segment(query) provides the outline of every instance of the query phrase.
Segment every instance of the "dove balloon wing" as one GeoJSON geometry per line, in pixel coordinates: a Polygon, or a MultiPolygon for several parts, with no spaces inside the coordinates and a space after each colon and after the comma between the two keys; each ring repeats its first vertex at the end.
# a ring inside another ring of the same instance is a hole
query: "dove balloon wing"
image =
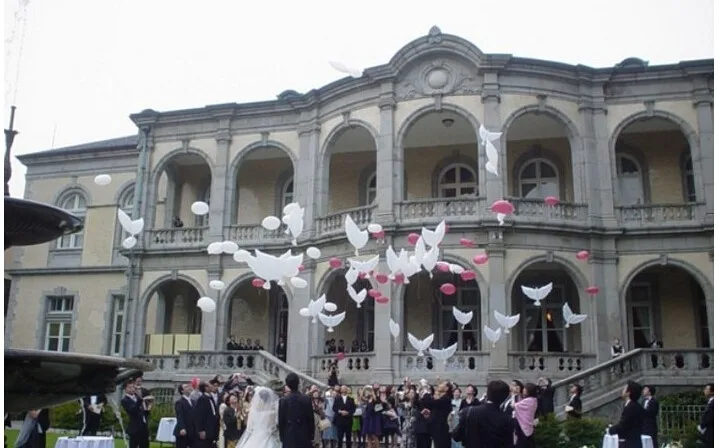
{"type": "Polygon", "coordinates": [[[511,328],[517,325],[520,319],[520,314],[516,314],[516,315],[507,317],[507,323],[506,328],[511,328]]]}
{"type": "Polygon", "coordinates": [[[421,341],[418,340],[415,336],[410,333],[408,333],[408,340],[410,344],[414,349],[418,351],[421,356],[423,349],[421,341]]]}
{"type": "Polygon", "coordinates": [[[117,216],[118,220],[120,223],[122,228],[128,233],[132,233],[132,221],[130,217],[121,209],[118,208],[117,212],[117,216]]]}
{"type": "Polygon", "coordinates": [[[538,293],[539,300],[541,300],[547,297],[551,292],[553,288],[553,282],[552,284],[551,282],[546,285],[540,288],[538,288],[537,295],[538,293]]]}
{"type": "Polygon", "coordinates": [[[423,350],[425,350],[430,347],[434,339],[434,334],[430,334],[429,336],[424,339],[421,343],[423,350]]]}
{"type": "Polygon", "coordinates": [[[496,332],[496,331],[485,325],[483,329],[483,331],[485,335],[490,342],[495,343],[499,340],[500,334],[496,332]]]}
{"type": "Polygon", "coordinates": [[[507,316],[504,315],[495,310],[494,312],[494,316],[496,320],[501,327],[507,327],[507,316]]]}

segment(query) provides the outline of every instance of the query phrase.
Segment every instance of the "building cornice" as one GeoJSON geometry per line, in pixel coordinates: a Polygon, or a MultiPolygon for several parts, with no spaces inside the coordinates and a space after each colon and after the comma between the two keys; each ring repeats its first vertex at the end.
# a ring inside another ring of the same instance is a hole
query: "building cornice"
{"type": "Polygon", "coordinates": [[[8,269],[4,271],[12,276],[31,276],[54,275],[103,274],[113,273],[120,274],[124,274],[127,270],[127,266],[95,266],[91,267],[60,267],[30,268],[8,269]]]}

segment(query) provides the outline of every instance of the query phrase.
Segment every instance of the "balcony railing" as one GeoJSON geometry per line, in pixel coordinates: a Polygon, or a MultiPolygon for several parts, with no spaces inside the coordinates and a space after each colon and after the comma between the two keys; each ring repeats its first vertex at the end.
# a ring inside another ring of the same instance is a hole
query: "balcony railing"
{"type": "Polygon", "coordinates": [[[344,210],[318,218],[316,224],[318,236],[325,236],[344,233],[344,225],[345,215],[349,214],[360,229],[364,228],[372,222],[373,216],[376,209],[376,205],[368,205],[344,210]]]}
{"type": "Polygon", "coordinates": [[[510,352],[510,371],[515,372],[521,372],[524,374],[537,376],[545,376],[554,379],[564,378],[596,365],[596,354],[591,354],[579,353],[575,354],[563,353],[519,352],[510,352]]]}
{"type": "Polygon", "coordinates": [[[410,224],[437,223],[443,220],[454,222],[475,222],[479,220],[485,203],[484,198],[471,197],[461,198],[436,198],[407,200],[395,205],[395,216],[404,224],[410,224]]]}
{"type": "Polygon", "coordinates": [[[225,235],[228,240],[236,242],[239,246],[261,243],[271,244],[289,241],[289,237],[284,232],[283,227],[271,231],[266,229],[260,225],[233,225],[225,228],[225,235]]]}
{"type": "Polygon", "coordinates": [[[484,352],[459,352],[447,360],[446,364],[428,355],[422,356],[418,356],[416,352],[406,352],[395,355],[399,358],[399,368],[401,376],[407,376],[414,377],[418,376],[423,377],[430,373],[439,374],[446,373],[459,374],[463,373],[467,374],[476,375],[489,369],[489,354],[484,352]]]}
{"type": "Polygon", "coordinates": [[[515,211],[513,215],[508,217],[510,221],[534,223],[569,222],[581,223],[587,221],[588,217],[588,206],[584,204],[579,204],[567,202],[561,202],[553,206],[549,206],[541,199],[527,199],[513,198],[508,200],[515,206],[515,211]]]}
{"type": "Polygon", "coordinates": [[[702,217],[699,215],[703,204],[697,203],[690,203],[686,204],[646,204],[616,207],[617,216],[620,225],[631,227],[640,227],[650,225],[659,225],[676,224],[696,221],[702,217]]]}
{"type": "MultiPolygon", "coordinates": [[[[338,362],[340,380],[345,383],[350,384],[366,384],[374,368],[375,353],[368,352],[366,353],[347,353],[343,360],[338,362]]],[[[312,366],[313,375],[318,379],[326,382],[330,374],[329,370],[332,363],[337,359],[337,355],[322,355],[313,357],[312,366]]]]}
{"type": "Polygon", "coordinates": [[[208,227],[198,227],[194,228],[188,227],[182,228],[158,229],[149,230],[146,234],[146,247],[152,249],[193,248],[199,248],[204,247],[208,244],[206,240],[208,227]]]}

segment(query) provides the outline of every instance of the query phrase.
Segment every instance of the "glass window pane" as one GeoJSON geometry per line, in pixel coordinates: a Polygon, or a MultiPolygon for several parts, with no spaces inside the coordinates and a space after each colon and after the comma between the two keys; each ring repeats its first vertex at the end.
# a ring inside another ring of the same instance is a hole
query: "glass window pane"
{"type": "Polygon", "coordinates": [[[520,175],[520,179],[534,179],[537,177],[536,174],[536,163],[529,163],[523,170],[520,175]]]}
{"type": "Polygon", "coordinates": [[[545,162],[540,162],[540,177],[543,178],[556,178],[557,174],[555,170],[552,166],[545,162]]]}
{"type": "Polygon", "coordinates": [[[628,157],[620,156],[619,171],[620,174],[638,174],[639,172],[638,166],[628,157]]]}
{"type": "Polygon", "coordinates": [[[651,324],[651,317],[650,310],[649,306],[633,306],[632,309],[633,320],[633,324],[635,328],[650,328],[651,324]]]}
{"type": "Polygon", "coordinates": [[[58,323],[52,323],[48,325],[48,335],[51,337],[55,337],[59,336],[60,332],[60,324],[58,323]]]}
{"type": "Polygon", "coordinates": [[[547,334],[547,352],[565,352],[564,341],[564,329],[560,328],[555,330],[553,329],[548,329],[547,334]]]}
{"type": "Polygon", "coordinates": [[[370,180],[368,186],[371,188],[376,188],[376,175],[373,175],[370,180]]]}
{"type": "Polygon", "coordinates": [[[520,191],[521,197],[526,198],[539,198],[540,196],[536,183],[527,182],[521,184],[520,191]]]}
{"type": "Polygon", "coordinates": [[[461,305],[468,306],[475,306],[479,305],[479,293],[478,289],[472,288],[460,288],[461,300],[461,305]]]}
{"type": "Polygon", "coordinates": [[[116,315],[115,327],[115,331],[117,332],[121,332],[122,330],[123,321],[123,317],[122,315],[118,315],[117,317],[116,315]]]}
{"type": "Polygon", "coordinates": [[[446,310],[446,309],[442,311],[442,330],[449,331],[455,329],[456,325],[456,321],[451,310],[446,310]]]}
{"type": "Polygon", "coordinates": [[[71,333],[71,324],[69,323],[66,323],[62,324],[62,333],[64,337],[70,337],[71,333]]]}
{"type": "Polygon", "coordinates": [[[119,354],[121,351],[121,336],[117,334],[114,338],[114,342],[112,352],[112,354],[119,354]]]}
{"type": "Polygon", "coordinates": [[[465,167],[461,167],[460,170],[460,182],[462,183],[466,183],[475,182],[475,178],[474,173],[465,167]]]}
{"type": "Polygon", "coordinates": [[[74,239],[72,243],[72,247],[77,248],[82,248],[83,246],[83,241],[84,241],[82,233],[79,233],[71,235],[74,239]]]}
{"type": "Polygon", "coordinates": [[[455,188],[449,188],[447,189],[442,189],[441,192],[441,197],[444,198],[453,198],[457,196],[457,192],[455,188]]]}
{"type": "Polygon", "coordinates": [[[58,338],[50,338],[48,339],[47,350],[52,351],[58,351],[58,342],[59,344],[58,338]]]}
{"type": "Polygon", "coordinates": [[[460,195],[465,196],[465,195],[469,195],[473,196],[476,195],[476,188],[474,187],[464,187],[460,189],[460,195]]]}
{"type": "Polygon", "coordinates": [[[453,167],[449,169],[448,169],[445,174],[442,180],[442,183],[455,183],[456,181],[456,175],[457,167],[453,167]]]}
{"type": "Polygon", "coordinates": [[[70,339],[68,338],[63,338],[62,341],[62,352],[69,352],[70,350],[70,339]]]}
{"type": "Polygon", "coordinates": [[[618,180],[621,205],[625,206],[641,204],[643,203],[643,192],[641,178],[637,175],[622,175],[618,180]]]}
{"type": "Polygon", "coordinates": [[[541,179],[541,194],[542,198],[549,196],[553,196],[558,197],[560,196],[559,191],[559,184],[556,178],[551,179],[541,179]]]}

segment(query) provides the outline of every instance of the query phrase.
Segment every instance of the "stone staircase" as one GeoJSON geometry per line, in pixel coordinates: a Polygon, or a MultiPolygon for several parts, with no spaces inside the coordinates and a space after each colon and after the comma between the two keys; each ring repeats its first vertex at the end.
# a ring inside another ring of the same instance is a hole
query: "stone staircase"
{"type": "Polygon", "coordinates": [[[559,418],[564,418],[564,406],[568,403],[570,396],[569,387],[576,382],[583,386],[582,402],[584,414],[599,416],[610,419],[617,419],[621,411],[620,394],[627,382],[631,380],[643,384],[649,384],[657,387],[659,395],[680,391],[687,388],[697,389],[707,383],[713,382],[714,375],[713,364],[713,349],[683,349],[679,350],[663,349],[635,349],[617,358],[597,365],[554,383],[555,393],[555,412],[559,418]]]}
{"type": "Polygon", "coordinates": [[[256,383],[261,385],[273,380],[279,380],[284,381],[285,376],[291,372],[296,373],[299,377],[302,388],[313,385],[326,389],[326,384],[298,370],[263,350],[257,351],[220,351],[216,352],[194,351],[185,351],[175,355],[142,355],[137,358],[155,365],[155,370],[144,374],[143,378],[147,388],[174,388],[177,383],[190,381],[194,377],[198,377],[205,381],[217,374],[221,374],[226,378],[231,374],[240,372],[246,374],[256,383]]]}

